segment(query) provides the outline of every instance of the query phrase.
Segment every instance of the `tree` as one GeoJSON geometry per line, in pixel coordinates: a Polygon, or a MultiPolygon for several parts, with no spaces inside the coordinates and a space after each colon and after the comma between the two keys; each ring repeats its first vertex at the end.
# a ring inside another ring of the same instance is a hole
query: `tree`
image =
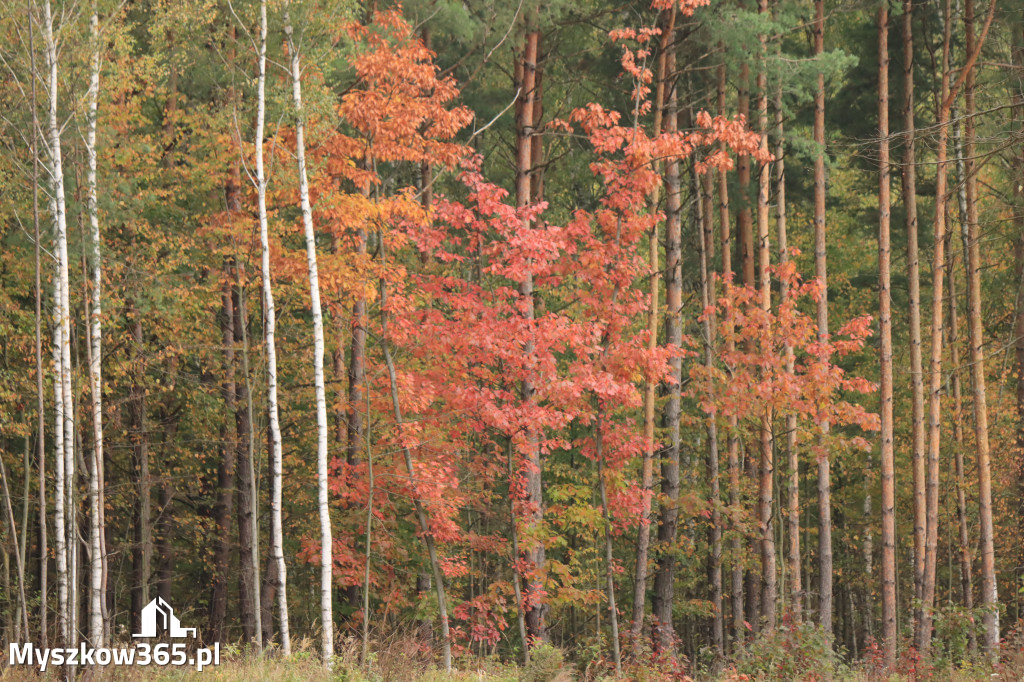
{"type": "Polygon", "coordinates": [[[290,60],[290,74],[292,85],[292,100],[295,118],[296,151],[300,201],[304,230],[314,337],[314,376],[316,399],[317,431],[317,472],[318,510],[320,522],[320,612],[322,632],[322,656],[326,666],[331,667],[334,650],[332,597],[333,585],[332,537],[328,495],[327,422],[323,363],[324,341],[317,262],[316,243],[306,169],[301,80],[300,55],[293,37],[293,28],[290,16],[290,4],[286,3],[284,8],[285,34],[290,60]]]}
{"type": "Polygon", "coordinates": [[[895,482],[893,440],[893,376],[892,363],[890,237],[890,189],[888,103],[888,3],[882,3],[878,10],[878,85],[879,89],[878,120],[879,151],[878,155],[879,177],[878,193],[879,221],[878,253],[879,261],[879,303],[881,390],[881,468],[882,490],[881,500],[882,514],[882,612],[884,664],[888,667],[894,665],[896,654],[896,611],[895,504],[895,482]]]}

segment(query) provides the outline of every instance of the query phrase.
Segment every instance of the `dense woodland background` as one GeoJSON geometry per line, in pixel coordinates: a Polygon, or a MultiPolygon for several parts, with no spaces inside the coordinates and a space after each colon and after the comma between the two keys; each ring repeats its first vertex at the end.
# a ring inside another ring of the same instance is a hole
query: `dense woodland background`
{"type": "Polygon", "coordinates": [[[528,666],[561,657],[588,677],[770,674],[786,680],[830,668],[909,673],[958,667],[982,675],[1021,672],[1024,535],[1024,8],[1017,0],[689,0],[550,2],[411,0],[404,4],[311,0],[11,0],[0,7],[0,439],[2,458],[0,626],[4,641],[126,643],[148,601],[160,595],[203,639],[374,664],[389,650],[449,669],[485,659],[528,666]]]}

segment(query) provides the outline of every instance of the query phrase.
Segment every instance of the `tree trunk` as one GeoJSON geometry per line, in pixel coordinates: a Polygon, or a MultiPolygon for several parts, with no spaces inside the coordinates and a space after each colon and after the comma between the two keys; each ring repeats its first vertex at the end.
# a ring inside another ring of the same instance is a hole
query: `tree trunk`
{"type": "MultiPolygon", "coordinates": [[[[536,64],[540,32],[532,30],[526,34],[522,56],[516,128],[516,207],[522,208],[532,204],[530,173],[532,158],[532,136],[534,132],[533,116],[535,107],[536,64]]],[[[525,550],[525,558],[528,565],[525,600],[525,618],[529,637],[535,640],[547,641],[547,632],[545,620],[547,608],[544,599],[545,548],[541,542],[534,541],[525,550]]],[[[542,464],[537,433],[530,429],[526,435],[525,469],[528,527],[535,528],[543,522],[542,464]]],[[[520,294],[523,298],[526,322],[530,326],[534,319],[534,285],[532,272],[527,272],[519,287],[520,294]]],[[[521,398],[525,404],[534,401],[535,386],[533,377],[527,377],[521,385],[521,398]]],[[[534,342],[528,339],[523,352],[528,357],[534,353],[534,342]]],[[[530,229],[528,221],[523,220],[523,231],[530,229]]]]}
{"type": "Polygon", "coordinates": [[[331,667],[334,651],[332,600],[333,568],[331,526],[328,493],[328,431],[323,364],[324,350],[324,338],[317,265],[315,234],[311,209],[305,159],[304,126],[301,92],[300,56],[294,41],[288,3],[284,9],[285,32],[290,59],[293,104],[296,117],[296,149],[301,209],[304,227],[314,335],[314,376],[318,434],[317,463],[318,503],[321,532],[321,573],[320,578],[322,653],[326,667],[331,667]]]}
{"type": "Polygon", "coordinates": [[[266,106],[265,99],[267,35],[267,0],[260,0],[260,37],[258,63],[257,104],[257,120],[254,141],[254,149],[261,250],[261,271],[265,346],[267,365],[269,434],[271,465],[271,555],[275,568],[273,573],[278,603],[280,642],[283,655],[288,657],[291,653],[287,593],[287,574],[283,550],[282,495],[282,448],[277,389],[276,315],[271,276],[266,196],[267,182],[264,168],[263,145],[266,106]]]}
{"type": "MultiPolygon", "coordinates": [[[[35,28],[30,20],[29,43],[31,78],[32,126],[31,144],[32,162],[32,208],[34,236],[35,356],[37,411],[38,508],[39,547],[40,623],[40,646],[45,649],[48,645],[48,573],[49,553],[47,533],[45,418],[45,391],[43,377],[42,344],[42,296],[41,279],[39,197],[39,125],[37,103],[37,74],[35,58],[34,39],[35,28]]],[[[33,16],[34,0],[27,0],[27,11],[29,16],[33,16]]]]}
{"type": "MultiPolygon", "coordinates": [[[[1014,324],[1016,379],[1016,412],[1017,418],[1015,463],[1017,472],[1016,491],[1017,502],[1013,510],[1018,527],[1024,527],[1024,150],[1019,150],[1013,162],[1016,180],[1014,194],[1014,222],[1017,235],[1014,246],[1015,279],[1017,288],[1014,324]]],[[[1015,26],[1012,42],[1011,59],[1018,74],[1024,73],[1024,24],[1019,23],[1015,26]]],[[[1018,87],[1014,95],[1014,122],[1018,130],[1024,125],[1024,93],[1018,87]]],[[[1024,543],[1018,543],[1016,554],[1013,558],[1017,566],[1024,566],[1024,543]]],[[[1018,593],[1016,599],[1018,616],[1024,594],[1018,593]]]]}
{"type": "Polygon", "coordinates": [[[152,550],[151,515],[151,490],[148,436],[146,431],[145,368],[144,364],[143,333],[141,315],[133,301],[128,301],[127,318],[131,339],[130,360],[131,374],[128,401],[129,440],[132,449],[134,482],[137,497],[134,507],[132,556],[131,615],[132,633],[139,632],[142,610],[149,601],[149,587],[152,550]]]}
{"type": "MultiPolygon", "coordinates": [[[[918,245],[918,222],[916,202],[916,169],[914,101],[913,0],[903,0],[902,47],[904,76],[903,109],[905,145],[903,162],[901,168],[901,180],[907,238],[908,305],[910,333],[910,355],[912,398],[912,424],[911,435],[913,474],[914,560],[913,564],[915,601],[923,605],[925,573],[926,530],[931,521],[927,515],[924,427],[924,398],[921,335],[919,250],[918,245]]],[[[914,623],[920,649],[923,611],[918,606],[915,610],[914,623]]]]}
{"type": "Polygon", "coordinates": [[[235,413],[236,437],[241,449],[237,470],[237,525],[240,556],[239,589],[240,616],[245,640],[261,647],[262,626],[260,622],[261,612],[259,601],[260,595],[258,533],[257,522],[257,503],[254,459],[255,449],[252,419],[253,415],[248,356],[248,319],[245,290],[246,282],[243,262],[235,267],[235,286],[232,291],[235,320],[234,325],[234,343],[241,347],[243,379],[237,386],[237,400],[235,413]]]}
{"type": "MultiPolygon", "coordinates": [[[[789,591],[790,595],[790,613],[795,623],[802,622],[802,581],[800,539],[799,455],[797,447],[797,419],[795,414],[787,414],[785,424],[788,482],[787,507],[789,591]]],[[[786,265],[790,259],[787,229],[787,213],[785,179],[785,138],[784,134],[782,89],[781,80],[776,92],[775,115],[776,140],[775,159],[776,183],[776,221],[780,265],[786,265]]],[[[795,358],[792,346],[787,340],[784,349],[787,373],[795,373],[795,358]]],[[[780,302],[785,302],[789,297],[789,282],[784,277],[780,282],[780,302]]]]}
{"type": "MultiPolygon", "coordinates": [[[[813,135],[817,148],[814,164],[814,217],[815,275],[823,289],[817,304],[818,339],[823,342],[829,338],[826,220],[825,135],[825,106],[824,73],[818,72],[815,96],[813,135]]],[[[831,470],[828,452],[824,450],[818,457],[818,469],[817,492],[819,511],[818,553],[819,623],[830,638],[832,633],[833,609],[833,570],[831,504],[831,470]]],[[[814,48],[816,56],[823,54],[824,38],[824,0],[815,0],[814,48]]],[[[819,433],[818,445],[822,445],[831,427],[826,419],[820,419],[816,425],[819,433]]],[[[886,207],[886,234],[888,231],[888,216],[886,207]]],[[[887,281],[884,290],[888,294],[887,281]]],[[[886,174],[886,188],[889,179],[886,174]]]]}
{"type": "Polygon", "coordinates": [[[598,397],[596,420],[594,429],[595,443],[595,455],[598,467],[598,478],[604,534],[604,555],[606,579],[606,594],[608,602],[610,621],[612,654],[615,667],[615,674],[617,678],[622,676],[622,671],[619,641],[618,618],[615,589],[614,572],[613,544],[607,492],[604,476],[605,463],[604,458],[602,423],[602,408],[598,397]]]}
{"type": "MultiPolygon", "coordinates": [[[[214,520],[216,528],[213,563],[213,582],[211,596],[210,628],[216,641],[225,641],[225,624],[227,616],[227,600],[231,571],[230,566],[232,545],[231,536],[232,517],[235,506],[234,496],[237,461],[237,430],[224,423],[221,427],[222,454],[218,464],[217,499],[214,510],[214,520]]],[[[231,283],[231,264],[225,260],[221,297],[221,328],[224,351],[224,378],[222,389],[226,412],[234,418],[237,408],[237,386],[235,376],[235,351],[234,346],[236,315],[231,283]]],[[[236,211],[239,199],[237,187],[229,184],[227,200],[229,208],[236,211]]]]}
{"type": "MultiPolygon", "coordinates": [[[[653,485],[653,467],[655,452],[655,420],[656,382],[648,380],[645,385],[644,402],[644,448],[641,479],[644,495],[638,534],[634,582],[632,621],[630,633],[633,658],[640,658],[642,651],[642,633],[646,608],[646,600],[650,538],[651,496],[653,485]]],[[[674,29],[675,11],[664,11],[661,16],[662,31],[659,42],[656,70],[656,79],[652,136],[657,137],[661,132],[665,99],[667,46],[674,29]]],[[[648,262],[650,269],[647,351],[652,352],[657,348],[660,268],[658,226],[657,222],[651,229],[648,241],[648,262]]],[[[656,187],[649,199],[650,210],[656,211],[659,203],[660,187],[656,187]]]]}
{"type": "MultiPolygon", "coordinates": [[[[402,450],[415,510],[432,571],[436,591],[440,621],[443,663],[446,672],[450,674],[452,670],[451,642],[446,592],[443,574],[427,512],[420,499],[417,489],[412,453],[405,440],[402,440],[402,450]]],[[[381,321],[381,344],[388,372],[393,411],[398,429],[402,430],[404,423],[403,415],[401,410],[395,366],[389,349],[387,319],[387,298],[385,282],[382,277],[379,282],[381,321]]],[[[386,268],[386,254],[381,240],[381,252],[382,266],[386,268]]]]}
{"type": "MultiPolygon", "coordinates": [[[[732,565],[730,575],[730,587],[732,618],[732,637],[734,642],[741,642],[745,634],[744,623],[742,541],[740,534],[736,531],[730,541],[730,551],[732,555],[732,565]]],[[[729,282],[733,281],[731,226],[729,206],[728,173],[723,167],[718,174],[719,210],[722,268],[722,278],[729,282]]],[[[729,479],[729,498],[730,516],[735,524],[741,512],[740,490],[739,441],[737,435],[738,420],[734,414],[727,417],[727,456],[729,479]]],[[[718,65],[717,94],[717,108],[719,116],[725,116],[726,94],[726,68],[724,60],[718,65]]],[[[725,352],[730,353],[735,351],[735,343],[732,336],[733,327],[730,315],[726,310],[723,320],[726,341],[725,352]]],[[[724,154],[727,148],[724,142],[719,147],[724,154]]],[[[720,44],[720,50],[724,55],[725,46],[720,44]]]]}
{"type": "Polygon", "coordinates": [[[60,423],[58,433],[62,440],[57,453],[62,460],[57,469],[57,485],[63,488],[59,493],[57,514],[62,516],[55,531],[64,537],[58,538],[58,587],[61,615],[62,640],[70,647],[76,638],[73,631],[77,590],[74,574],[74,566],[77,549],[75,526],[76,517],[74,502],[75,464],[74,409],[72,379],[68,258],[65,196],[60,129],[58,121],[58,50],[54,37],[51,3],[44,1],[44,42],[48,71],[48,95],[49,173],[51,180],[51,204],[54,226],[56,264],[54,322],[55,360],[55,391],[60,393],[55,416],[60,423]]]}
{"type": "Polygon", "coordinates": [[[890,189],[888,101],[888,6],[883,3],[878,9],[879,85],[879,189],[878,193],[879,213],[879,320],[881,340],[880,361],[882,516],[882,585],[883,657],[886,668],[891,668],[895,662],[897,641],[896,622],[896,576],[894,499],[895,495],[893,435],[893,377],[890,266],[890,189]]]}
{"type": "MultiPolygon", "coordinates": [[[[974,94],[976,77],[972,61],[976,59],[992,20],[991,11],[983,32],[977,42],[974,32],[974,0],[964,0],[965,49],[969,60],[965,67],[964,86],[965,119],[964,150],[967,209],[968,247],[966,257],[967,271],[969,359],[971,371],[979,489],[979,518],[981,573],[981,604],[983,609],[984,647],[989,654],[997,651],[999,644],[999,608],[995,573],[990,449],[988,425],[984,346],[984,329],[981,316],[981,273],[980,232],[977,207],[977,170],[974,157],[975,143],[975,105],[974,94]]],[[[937,492],[937,471],[934,477],[937,492]]]]}
{"type": "MultiPolygon", "coordinates": [[[[722,537],[720,501],[720,473],[718,427],[715,414],[709,414],[707,418],[708,442],[707,474],[710,494],[711,523],[710,530],[710,575],[712,608],[711,641],[715,657],[713,665],[716,671],[721,668],[724,658],[724,625],[722,575],[722,537]]],[[[715,292],[712,271],[713,235],[712,174],[705,175],[704,191],[700,193],[697,175],[694,168],[694,186],[701,198],[699,229],[701,288],[702,309],[706,311],[715,303],[715,292]]],[[[716,328],[714,315],[706,315],[703,322],[704,348],[704,365],[710,371],[714,365],[716,328]]]]}
{"type": "Polygon", "coordinates": [[[103,469],[102,350],[101,300],[102,278],[101,240],[98,218],[98,196],[96,143],[101,50],[97,6],[94,0],[90,22],[92,49],[90,68],[90,84],[87,96],[88,106],[86,139],[87,169],[87,211],[89,220],[92,252],[91,311],[88,333],[89,374],[92,404],[93,438],[93,459],[89,482],[90,522],[89,639],[93,647],[102,647],[104,643],[103,583],[104,579],[103,469]]]}
{"type": "MultiPolygon", "coordinates": [[[[964,439],[963,424],[964,418],[962,402],[961,373],[963,369],[960,364],[959,351],[959,327],[954,254],[952,247],[947,247],[946,269],[949,274],[949,313],[947,343],[950,353],[951,368],[950,375],[954,407],[953,423],[954,435],[954,463],[956,480],[957,510],[959,549],[958,553],[963,605],[968,612],[972,612],[974,607],[971,550],[968,525],[964,468],[964,439]]],[[[972,626],[969,630],[969,645],[971,653],[976,653],[977,649],[976,629],[972,626]]],[[[966,199],[963,200],[961,218],[966,219],[966,199]]],[[[958,167],[962,169],[959,159],[963,151],[957,143],[958,167]]],[[[959,125],[955,130],[959,138],[959,125]]],[[[962,181],[958,181],[958,186],[963,187],[962,181]]]]}
{"type": "MultiPolygon", "coordinates": [[[[759,432],[760,451],[758,513],[761,548],[762,591],[761,616],[767,629],[774,629],[776,625],[777,582],[774,529],[773,525],[774,465],[771,409],[766,408],[761,417],[759,432]]],[[[767,312],[771,309],[770,248],[769,227],[771,168],[769,161],[761,161],[758,173],[757,217],[760,300],[762,309],[767,312]]],[[[761,60],[756,78],[758,94],[758,127],[761,135],[760,150],[765,157],[768,153],[768,136],[769,132],[767,76],[764,61],[768,38],[762,32],[759,36],[761,55],[761,60]]],[[[759,15],[768,17],[768,0],[759,0],[759,15]]]]}
{"type": "MultiPolygon", "coordinates": [[[[656,646],[660,651],[671,652],[674,645],[674,630],[672,619],[676,555],[675,546],[679,515],[678,504],[680,485],[680,433],[679,426],[680,404],[681,359],[677,356],[670,360],[670,373],[673,380],[668,388],[669,396],[664,415],[669,434],[670,443],[661,466],[661,490],[663,498],[661,505],[657,539],[659,552],[652,603],[653,637],[656,646]]],[[[681,327],[681,210],[679,164],[678,159],[670,158],[666,163],[664,178],[666,197],[666,302],[665,321],[667,346],[679,348],[682,340],[681,327]]],[[[677,131],[677,88],[671,86],[667,98],[665,132],[671,134],[677,131]]],[[[675,73],[675,50],[670,48],[666,60],[667,73],[675,73]]]]}

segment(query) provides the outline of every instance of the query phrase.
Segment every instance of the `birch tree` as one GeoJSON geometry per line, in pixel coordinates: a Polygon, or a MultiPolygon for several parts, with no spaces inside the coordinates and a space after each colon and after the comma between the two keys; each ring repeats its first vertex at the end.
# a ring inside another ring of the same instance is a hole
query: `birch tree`
{"type": "Polygon", "coordinates": [[[321,605],[322,653],[325,664],[330,667],[334,652],[332,608],[332,542],[328,495],[328,467],[327,454],[328,430],[324,375],[324,337],[317,264],[316,245],[305,159],[304,122],[302,105],[300,55],[294,37],[290,14],[291,3],[286,1],[284,8],[285,33],[290,60],[290,70],[296,133],[296,152],[301,211],[303,220],[314,334],[314,379],[316,403],[318,444],[317,451],[318,504],[320,523],[321,557],[320,593],[321,605]]]}
{"type": "Polygon", "coordinates": [[[54,19],[50,0],[45,0],[43,23],[49,105],[48,109],[49,171],[51,186],[51,209],[54,225],[56,267],[54,293],[54,309],[55,411],[60,442],[57,449],[57,541],[58,593],[62,639],[69,645],[73,644],[77,595],[75,572],[76,541],[74,503],[75,458],[74,415],[71,369],[69,285],[66,211],[60,126],[58,122],[58,48],[54,33],[54,19]]]}
{"type": "Polygon", "coordinates": [[[267,361],[268,403],[271,455],[271,552],[276,568],[279,623],[282,653],[289,657],[291,650],[287,595],[287,574],[283,550],[282,495],[282,446],[277,385],[276,317],[271,274],[266,195],[267,185],[264,165],[263,144],[266,104],[265,100],[267,35],[267,0],[260,0],[260,40],[258,48],[257,113],[254,147],[255,166],[261,251],[261,272],[265,322],[265,342],[267,361]]]}
{"type": "Polygon", "coordinates": [[[94,647],[102,647],[104,643],[103,584],[104,549],[103,498],[102,336],[101,308],[102,274],[101,241],[98,214],[98,197],[96,144],[100,79],[100,35],[97,2],[93,1],[90,23],[92,49],[90,57],[90,82],[87,98],[86,154],[87,158],[86,201],[91,241],[91,309],[88,329],[89,365],[93,435],[93,459],[89,480],[90,528],[89,545],[90,549],[89,606],[89,639],[94,647]]]}

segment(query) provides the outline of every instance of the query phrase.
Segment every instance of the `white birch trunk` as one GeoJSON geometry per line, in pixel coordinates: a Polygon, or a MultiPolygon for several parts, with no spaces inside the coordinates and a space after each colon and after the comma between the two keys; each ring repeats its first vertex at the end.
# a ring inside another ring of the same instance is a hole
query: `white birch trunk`
{"type": "Polygon", "coordinates": [[[288,2],[284,9],[285,31],[289,51],[293,101],[296,118],[296,153],[299,179],[300,203],[304,226],[314,332],[314,375],[318,438],[317,457],[318,503],[321,528],[321,608],[323,660],[329,668],[333,657],[332,586],[332,541],[328,499],[327,447],[328,431],[323,364],[324,354],[324,337],[318,278],[315,237],[310,201],[305,161],[303,111],[302,113],[300,57],[294,42],[288,2]]]}
{"type": "Polygon", "coordinates": [[[102,343],[101,308],[102,267],[98,207],[96,142],[100,69],[100,42],[97,6],[94,0],[90,23],[93,46],[91,64],[86,141],[87,162],[87,209],[90,227],[92,254],[92,281],[89,343],[90,347],[89,373],[92,405],[93,433],[93,464],[89,482],[90,525],[89,640],[96,648],[104,646],[103,589],[103,504],[102,500],[103,456],[102,378],[101,369],[102,343]]]}
{"type": "Polygon", "coordinates": [[[58,458],[63,458],[63,472],[59,472],[58,485],[63,485],[62,515],[59,543],[64,545],[64,567],[62,585],[58,592],[63,594],[62,615],[63,623],[62,634],[66,643],[73,645],[76,617],[76,545],[74,491],[74,411],[71,380],[70,317],[66,213],[60,134],[57,114],[58,80],[57,49],[53,32],[53,19],[50,0],[44,2],[44,38],[48,72],[49,99],[48,118],[50,171],[52,186],[51,206],[55,225],[57,268],[55,283],[55,324],[59,332],[55,331],[55,356],[59,357],[59,363],[55,363],[57,374],[54,393],[60,393],[60,403],[57,408],[58,432],[64,441],[58,451],[58,458]]]}
{"type": "Polygon", "coordinates": [[[268,392],[268,405],[271,446],[272,489],[271,496],[271,552],[277,567],[279,624],[282,651],[285,656],[289,656],[291,652],[287,596],[286,590],[287,578],[283,549],[282,506],[282,449],[277,391],[277,370],[275,337],[276,317],[271,278],[266,200],[266,181],[264,168],[263,143],[265,120],[266,51],[267,45],[267,17],[266,0],[260,0],[260,39],[258,63],[259,67],[256,128],[255,139],[255,160],[261,247],[261,268],[265,318],[265,339],[267,358],[268,392]]]}
{"type": "MultiPolygon", "coordinates": [[[[66,543],[67,537],[65,525],[65,469],[63,432],[64,428],[64,404],[61,378],[62,374],[61,349],[63,341],[60,310],[60,280],[55,271],[54,282],[52,315],[53,327],[53,342],[52,347],[53,361],[55,421],[55,439],[54,521],[58,603],[58,624],[60,640],[63,644],[69,643],[68,614],[68,560],[66,543]]],[[[51,198],[50,204],[51,213],[55,213],[55,201],[51,198]]]]}

